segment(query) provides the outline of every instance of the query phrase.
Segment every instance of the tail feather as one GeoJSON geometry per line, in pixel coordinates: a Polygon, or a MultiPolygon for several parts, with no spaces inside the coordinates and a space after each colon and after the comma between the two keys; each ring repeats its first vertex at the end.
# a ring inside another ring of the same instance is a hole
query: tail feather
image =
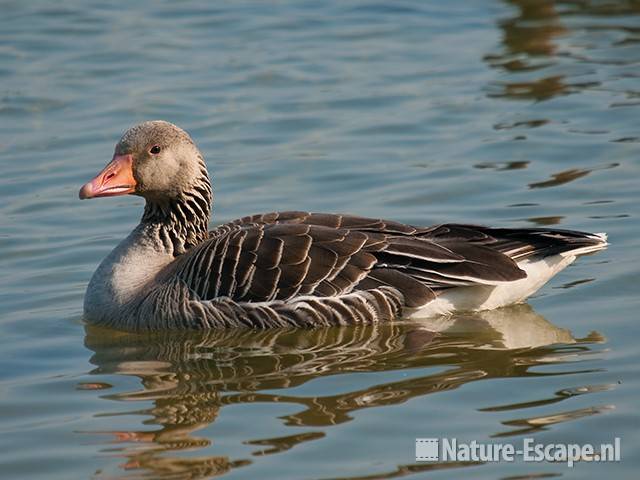
{"type": "Polygon", "coordinates": [[[429,229],[425,236],[437,242],[445,244],[449,242],[456,241],[477,245],[484,245],[508,256],[517,261],[529,257],[543,257],[572,252],[572,256],[595,252],[608,246],[606,233],[591,233],[572,230],[533,228],[494,228],[476,225],[454,224],[446,224],[429,229]]]}
{"type": "Polygon", "coordinates": [[[578,256],[597,252],[604,249],[609,245],[608,241],[608,237],[606,233],[601,232],[601,233],[586,234],[591,242],[590,244],[576,248],[573,248],[560,254],[566,256],[578,256]]]}
{"type": "Polygon", "coordinates": [[[493,236],[497,239],[496,248],[503,253],[518,261],[528,257],[545,257],[559,254],[563,256],[577,256],[596,252],[608,246],[606,233],[591,233],[571,230],[549,229],[500,229],[500,232],[496,231],[492,232],[493,236]]]}

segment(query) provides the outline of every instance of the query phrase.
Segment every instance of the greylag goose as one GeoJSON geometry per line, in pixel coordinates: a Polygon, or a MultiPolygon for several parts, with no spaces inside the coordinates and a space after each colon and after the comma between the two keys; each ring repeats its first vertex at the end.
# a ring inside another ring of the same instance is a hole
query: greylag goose
{"type": "Polygon", "coordinates": [[[127,130],[117,144],[112,161],[78,192],[81,199],[131,194],[143,197],[147,201],[140,224],[100,263],[88,286],[84,303],[85,321],[124,330],[194,329],[234,327],[326,326],[385,321],[400,317],[424,318],[460,311],[480,311],[522,302],[579,256],[606,248],[606,235],[554,229],[513,229],[457,224],[417,227],[391,221],[348,215],[286,211],[248,216],[208,230],[213,195],[204,159],[191,137],[181,128],[164,121],[146,121],[127,130]]]}

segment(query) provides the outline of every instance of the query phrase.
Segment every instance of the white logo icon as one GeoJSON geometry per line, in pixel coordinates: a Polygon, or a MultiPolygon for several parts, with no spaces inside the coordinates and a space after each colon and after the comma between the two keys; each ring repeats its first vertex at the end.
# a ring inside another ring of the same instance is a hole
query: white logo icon
{"type": "Polygon", "coordinates": [[[435,438],[416,438],[415,451],[416,461],[437,461],[439,458],[439,439],[435,438]]]}

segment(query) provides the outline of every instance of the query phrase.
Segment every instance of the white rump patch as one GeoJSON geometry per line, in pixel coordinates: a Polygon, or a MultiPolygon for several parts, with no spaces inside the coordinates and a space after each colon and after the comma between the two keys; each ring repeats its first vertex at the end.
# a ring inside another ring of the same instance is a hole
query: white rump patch
{"type": "Polygon", "coordinates": [[[542,287],[549,279],[572,263],[576,259],[575,255],[560,254],[540,259],[532,259],[528,258],[518,262],[518,266],[527,273],[527,277],[519,280],[495,286],[485,285],[461,287],[453,288],[442,293],[434,300],[423,307],[407,312],[409,318],[427,318],[439,315],[443,315],[458,311],[475,311],[488,310],[523,302],[542,287]]]}

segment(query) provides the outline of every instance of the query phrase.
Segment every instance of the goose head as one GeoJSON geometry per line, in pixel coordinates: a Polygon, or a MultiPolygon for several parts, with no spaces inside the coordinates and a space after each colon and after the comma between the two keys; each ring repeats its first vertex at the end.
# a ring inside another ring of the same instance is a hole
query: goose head
{"type": "Polygon", "coordinates": [[[181,197],[199,187],[209,191],[207,172],[202,155],[188,134],[180,128],[168,122],[162,121],[147,121],[132,127],[126,131],[116,146],[112,160],[97,176],[83,186],[79,193],[80,199],[84,199],[131,194],[144,197],[148,203],[169,203],[173,201],[179,201],[181,197]]]}

